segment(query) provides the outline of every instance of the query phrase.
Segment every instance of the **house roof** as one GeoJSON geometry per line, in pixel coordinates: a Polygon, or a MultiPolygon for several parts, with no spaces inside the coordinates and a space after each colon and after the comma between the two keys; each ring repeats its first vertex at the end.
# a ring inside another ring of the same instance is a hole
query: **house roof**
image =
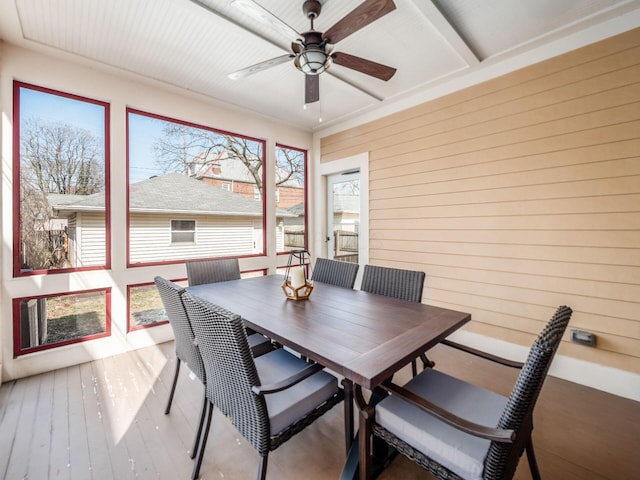
{"type": "MultiPolygon", "coordinates": [[[[129,188],[129,206],[131,212],[144,213],[158,213],[237,216],[262,216],[262,204],[247,198],[237,193],[229,192],[194,179],[177,173],[172,173],[131,184],[129,188]]],[[[61,214],[82,211],[104,211],[104,193],[99,193],[87,196],[69,195],[49,195],[49,202],[52,207],[61,214]]],[[[277,209],[277,215],[291,217],[296,216],[282,209],[277,209]]]]}

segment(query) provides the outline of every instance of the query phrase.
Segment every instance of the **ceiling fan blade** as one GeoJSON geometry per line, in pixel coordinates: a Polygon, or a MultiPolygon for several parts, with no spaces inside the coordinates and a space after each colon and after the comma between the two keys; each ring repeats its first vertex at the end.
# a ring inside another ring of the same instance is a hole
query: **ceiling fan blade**
{"type": "Polygon", "coordinates": [[[305,75],[305,103],[308,104],[313,103],[319,101],[319,75],[305,75]]]}
{"type": "Polygon", "coordinates": [[[397,8],[392,0],[366,0],[344,17],[323,34],[323,38],[329,43],[334,44],[397,8]]]}
{"type": "Polygon", "coordinates": [[[252,0],[233,0],[232,5],[240,9],[248,15],[265,25],[279,32],[289,39],[294,40],[300,38],[300,34],[290,26],[263,7],[252,0]]]}
{"type": "Polygon", "coordinates": [[[368,60],[363,58],[340,52],[332,54],[333,63],[349,68],[385,81],[391,80],[397,69],[391,67],[368,60]]]}
{"type": "Polygon", "coordinates": [[[263,70],[285,63],[295,56],[291,54],[286,54],[253,65],[234,72],[228,74],[228,77],[234,80],[246,77],[263,70]]]}

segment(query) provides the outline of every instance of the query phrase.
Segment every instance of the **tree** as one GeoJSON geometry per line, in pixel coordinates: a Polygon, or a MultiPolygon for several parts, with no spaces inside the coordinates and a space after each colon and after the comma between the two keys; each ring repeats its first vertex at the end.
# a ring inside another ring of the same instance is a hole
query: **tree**
{"type": "MultiPolygon", "coordinates": [[[[208,130],[172,122],[165,122],[162,136],[156,139],[153,147],[157,166],[164,172],[180,172],[187,174],[196,171],[205,164],[221,158],[226,159],[238,159],[244,164],[251,178],[262,193],[263,191],[263,178],[262,174],[263,160],[262,143],[257,141],[225,133],[220,133],[208,130]]],[[[304,164],[301,167],[294,154],[289,156],[283,156],[283,161],[291,173],[278,178],[277,184],[284,183],[298,172],[303,173],[304,164]]]]}
{"type": "Polygon", "coordinates": [[[62,122],[47,122],[41,119],[28,119],[21,130],[20,199],[20,222],[21,258],[22,268],[41,269],[62,268],[66,260],[63,248],[64,230],[54,229],[52,225],[53,213],[48,202],[48,194],[64,194],[87,195],[104,191],[104,163],[98,138],[87,131],[62,122]]]}
{"type": "Polygon", "coordinates": [[[46,195],[51,193],[85,195],[99,192],[104,189],[104,165],[99,139],[86,130],[61,122],[47,122],[40,119],[29,119],[21,130],[21,176],[26,176],[27,182],[33,188],[46,195]]]}
{"type": "Polygon", "coordinates": [[[305,181],[304,177],[305,173],[305,167],[304,162],[305,158],[304,151],[279,147],[276,150],[276,164],[277,168],[276,179],[276,184],[279,185],[291,180],[295,180],[299,185],[304,185],[305,181]]]}

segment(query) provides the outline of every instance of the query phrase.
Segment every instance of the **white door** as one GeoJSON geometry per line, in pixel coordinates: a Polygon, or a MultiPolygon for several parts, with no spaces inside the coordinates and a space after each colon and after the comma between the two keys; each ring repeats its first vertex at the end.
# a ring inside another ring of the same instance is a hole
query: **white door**
{"type": "Polygon", "coordinates": [[[357,264],[359,260],[360,207],[360,172],[357,170],[338,174],[327,176],[327,240],[328,247],[327,254],[328,258],[357,264]]]}

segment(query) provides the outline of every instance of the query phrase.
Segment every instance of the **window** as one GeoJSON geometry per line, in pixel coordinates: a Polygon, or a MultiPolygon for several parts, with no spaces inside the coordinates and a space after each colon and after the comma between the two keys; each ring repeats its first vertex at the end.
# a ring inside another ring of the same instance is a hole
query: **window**
{"type": "Polygon", "coordinates": [[[306,163],[307,151],[276,144],[276,176],[276,199],[277,205],[276,214],[277,236],[276,241],[278,253],[288,252],[293,249],[307,249],[306,200],[306,163]]]}
{"type": "Polygon", "coordinates": [[[261,199],[261,195],[260,190],[259,188],[254,186],[253,191],[253,196],[255,201],[260,201],[261,199]]]}
{"type": "Polygon", "coordinates": [[[195,243],[195,236],[196,222],[192,220],[171,220],[171,243],[195,243]]]}
{"type": "Polygon", "coordinates": [[[109,143],[108,138],[109,104],[14,81],[14,103],[16,136],[19,147],[15,149],[14,168],[14,276],[41,274],[110,267],[109,224],[109,143]]]}
{"type": "MultiPolygon", "coordinates": [[[[128,331],[138,330],[154,326],[168,323],[168,319],[161,299],[154,282],[135,285],[130,285],[127,287],[128,307],[128,331]]],[[[185,279],[181,281],[174,281],[180,285],[186,287],[188,283],[185,279]]]]}
{"type": "Polygon", "coordinates": [[[140,266],[163,263],[176,263],[191,259],[221,256],[265,255],[264,222],[264,177],[265,141],[258,140],[132,109],[127,109],[128,165],[128,212],[127,216],[128,266],[140,266]],[[167,242],[167,226],[170,226],[170,238],[167,242]],[[260,195],[255,202],[255,191],[260,195]]]}
{"type": "Polygon", "coordinates": [[[24,354],[68,344],[109,336],[110,332],[110,288],[97,290],[89,290],[81,292],[65,293],[47,296],[37,296],[25,298],[18,298],[13,300],[14,321],[14,355],[18,356],[24,354]]]}

